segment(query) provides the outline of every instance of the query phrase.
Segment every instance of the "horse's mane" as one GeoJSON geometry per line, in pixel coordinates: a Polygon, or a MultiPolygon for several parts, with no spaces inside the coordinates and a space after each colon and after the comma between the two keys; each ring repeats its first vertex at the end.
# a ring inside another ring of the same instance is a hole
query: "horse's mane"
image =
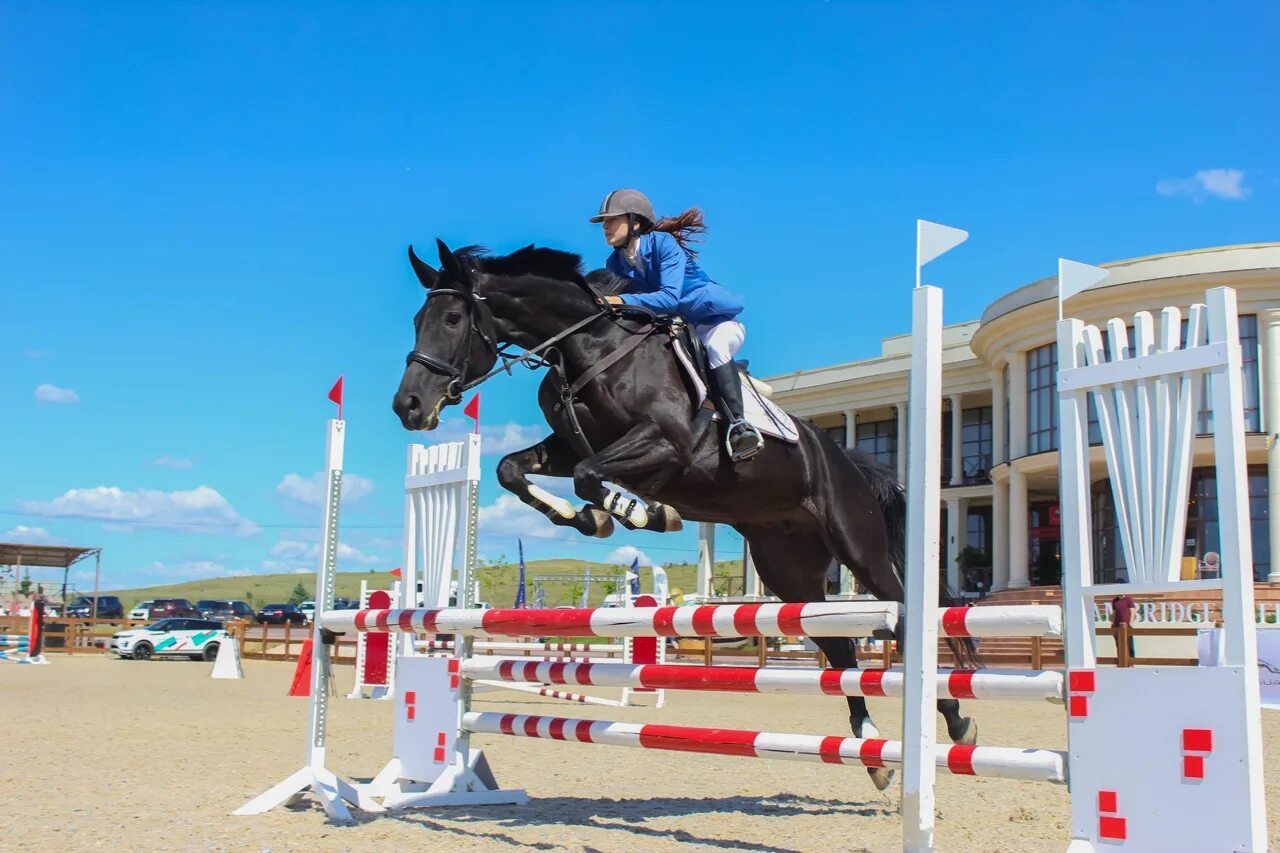
{"type": "Polygon", "coordinates": [[[585,281],[581,257],[572,253],[544,247],[537,247],[531,244],[510,254],[501,256],[493,255],[481,246],[470,246],[454,252],[456,256],[474,261],[485,273],[510,277],[531,275],[580,283],[585,281]]]}
{"type": "Polygon", "coordinates": [[[469,246],[455,252],[456,256],[474,261],[486,274],[514,277],[529,275],[571,282],[585,288],[588,284],[596,291],[603,294],[616,294],[625,289],[627,281],[603,269],[584,274],[582,257],[573,253],[531,244],[508,255],[498,256],[492,255],[482,246],[469,246]]]}

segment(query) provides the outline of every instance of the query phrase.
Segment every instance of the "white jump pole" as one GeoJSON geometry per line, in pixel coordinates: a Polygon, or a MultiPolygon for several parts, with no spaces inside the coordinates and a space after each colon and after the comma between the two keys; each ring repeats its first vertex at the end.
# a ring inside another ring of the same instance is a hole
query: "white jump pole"
{"type": "Polygon", "coordinates": [[[965,240],[968,235],[965,231],[917,219],[916,287],[913,293],[912,350],[909,402],[908,512],[907,531],[906,623],[913,639],[905,649],[904,665],[903,762],[903,851],[932,851],[935,821],[936,727],[932,721],[937,698],[939,615],[939,526],[941,455],[941,384],[942,290],[921,285],[921,267],[965,240]]]}

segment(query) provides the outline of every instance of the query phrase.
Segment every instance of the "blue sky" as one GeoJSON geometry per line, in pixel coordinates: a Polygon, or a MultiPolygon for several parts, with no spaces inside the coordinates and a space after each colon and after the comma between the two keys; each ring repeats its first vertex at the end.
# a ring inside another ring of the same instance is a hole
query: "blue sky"
{"type": "MultiPolygon", "coordinates": [[[[760,375],[875,355],[881,337],[906,331],[915,217],[967,228],[972,240],[930,268],[928,279],[947,287],[947,322],[973,319],[998,295],[1053,272],[1058,255],[1093,263],[1172,250],[1276,239],[1280,213],[1278,10],[1274,4],[912,4],[777,3],[1,4],[0,120],[0,539],[101,546],[111,587],[217,575],[314,569],[319,520],[318,483],[330,383],[346,375],[348,435],[343,570],[399,566],[404,446],[410,439],[389,410],[421,295],[403,257],[407,243],[481,243],[503,251],[534,241],[583,253],[596,266],[605,255],[597,229],[584,221],[609,188],[638,186],[666,213],[699,204],[711,225],[703,266],[748,300],[746,355],[760,375]]],[[[628,545],[660,563],[694,559],[693,535],[618,534],[607,543],[571,538],[502,496],[487,465],[481,553],[514,557],[517,535],[531,557],[572,556],[601,561],[628,545]]],[[[509,450],[542,435],[530,375],[486,385],[483,405],[489,451],[509,450]]]]}

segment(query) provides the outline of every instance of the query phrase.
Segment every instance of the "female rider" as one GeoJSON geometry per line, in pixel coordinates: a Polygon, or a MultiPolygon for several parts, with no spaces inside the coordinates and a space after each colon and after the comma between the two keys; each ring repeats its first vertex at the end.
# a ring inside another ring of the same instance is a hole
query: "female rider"
{"type": "Polygon", "coordinates": [[[629,281],[624,295],[605,297],[608,304],[640,306],[660,315],[678,315],[693,328],[706,349],[710,370],[712,396],[726,422],[725,445],[733,461],[749,459],[763,448],[763,439],[758,430],[744,419],[741,381],[733,359],[745,339],[745,327],[736,318],[744,308],[742,299],[716,283],[700,268],[690,242],[706,230],[701,212],[694,207],[675,217],[656,218],[649,199],[634,189],[621,189],[607,194],[591,223],[602,223],[605,240],[614,249],[605,263],[610,272],[629,281]]]}

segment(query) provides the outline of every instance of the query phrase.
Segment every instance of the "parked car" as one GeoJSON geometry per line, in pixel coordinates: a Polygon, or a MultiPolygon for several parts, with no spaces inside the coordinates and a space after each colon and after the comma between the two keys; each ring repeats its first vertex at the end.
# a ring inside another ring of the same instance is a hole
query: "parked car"
{"type": "Polygon", "coordinates": [[[162,598],[154,601],[150,607],[148,618],[152,620],[181,617],[202,618],[200,613],[186,598],[162,598]]]}
{"type": "Polygon", "coordinates": [[[359,609],[360,605],[359,599],[335,598],[333,606],[333,610],[348,610],[359,609]]]}
{"type": "Polygon", "coordinates": [[[294,604],[280,603],[266,605],[257,611],[256,618],[261,624],[282,624],[289,623],[302,625],[306,623],[306,619],[301,610],[294,604]]]}
{"type": "Polygon", "coordinates": [[[213,605],[205,615],[206,619],[222,623],[234,619],[252,623],[256,621],[255,613],[250,605],[242,600],[217,600],[212,602],[213,605]]]}
{"type": "Polygon", "coordinates": [[[229,636],[219,623],[208,620],[189,618],[171,618],[161,620],[147,626],[115,633],[111,641],[111,650],[122,658],[146,660],[154,656],[184,656],[194,660],[212,661],[216,658],[219,644],[229,636]]]}
{"type": "Polygon", "coordinates": [[[154,604],[154,600],[144,600],[137,603],[133,609],[129,611],[128,618],[132,620],[146,620],[150,618],[150,607],[154,604]]]}
{"type": "Polygon", "coordinates": [[[202,618],[209,619],[210,613],[216,605],[220,604],[220,600],[212,599],[201,599],[196,602],[194,606],[200,613],[202,618]]]}
{"type": "Polygon", "coordinates": [[[303,601],[298,606],[303,614],[308,624],[314,620],[314,614],[316,606],[315,601],[303,601]]]}
{"type": "MultiPolygon", "coordinates": [[[[124,606],[119,597],[110,595],[98,595],[97,618],[102,619],[124,619],[124,606]]],[[[94,618],[94,598],[90,596],[80,596],[67,607],[66,616],[74,618],[94,618]]]]}

